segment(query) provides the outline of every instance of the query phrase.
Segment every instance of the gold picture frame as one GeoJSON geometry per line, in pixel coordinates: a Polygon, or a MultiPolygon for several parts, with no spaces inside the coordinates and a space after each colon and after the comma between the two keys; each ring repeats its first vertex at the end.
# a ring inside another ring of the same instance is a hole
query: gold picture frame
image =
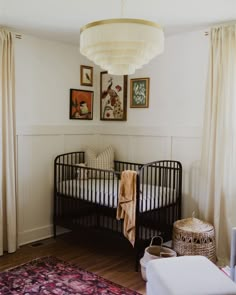
{"type": "Polygon", "coordinates": [[[80,68],[80,84],[84,86],[93,86],[93,67],[89,66],[81,65],[80,68]]]}
{"type": "Polygon", "coordinates": [[[127,75],[123,76],[113,75],[109,74],[105,71],[100,73],[100,120],[107,121],[127,121],[127,83],[128,77],[127,75]]]}
{"type": "Polygon", "coordinates": [[[130,80],[130,108],[148,108],[149,106],[149,92],[150,82],[150,78],[136,78],[130,80]]]}

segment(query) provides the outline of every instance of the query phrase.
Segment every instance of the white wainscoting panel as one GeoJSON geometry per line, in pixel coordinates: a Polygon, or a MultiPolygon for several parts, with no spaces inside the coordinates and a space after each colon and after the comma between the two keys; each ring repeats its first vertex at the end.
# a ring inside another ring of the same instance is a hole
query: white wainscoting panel
{"type": "Polygon", "coordinates": [[[154,128],[135,128],[131,127],[115,128],[114,134],[110,125],[104,126],[74,126],[70,128],[66,126],[30,126],[26,128],[18,128],[18,192],[19,200],[18,204],[19,214],[18,222],[19,234],[19,241],[20,245],[52,236],[53,197],[53,169],[54,159],[58,154],[86,149],[87,146],[94,148],[98,153],[110,145],[114,147],[116,159],[127,161],[143,163],[158,160],[168,159],[179,160],[183,166],[183,216],[188,216],[196,207],[196,202],[198,195],[198,187],[196,179],[198,174],[198,167],[196,164],[200,157],[200,153],[201,137],[199,137],[199,130],[191,135],[186,132],[186,137],[178,135],[185,133],[184,129],[179,134],[163,136],[159,131],[154,128]]]}
{"type": "Polygon", "coordinates": [[[65,152],[84,151],[86,150],[86,147],[90,147],[95,149],[96,151],[97,147],[97,142],[99,142],[99,140],[100,136],[95,134],[74,134],[72,135],[66,135],[64,136],[64,140],[65,152]]]}
{"type": "Polygon", "coordinates": [[[150,162],[158,160],[169,159],[171,159],[171,138],[169,137],[164,137],[142,136],[133,136],[132,139],[132,161],[144,163],[150,162]]]}
{"type": "Polygon", "coordinates": [[[172,155],[173,159],[177,159],[182,163],[183,169],[183,210],[182,212],[184,217],[192,216],[192,212],[198,209],[196,201],[196,194],[192,194],[193,191],[196,191],[196,184],[198,180],[196,171],[195,178],[194,180],[192,173],[193,169],[196,169],[196,162],[200,161],[201,151],[201,138],[193,137],[194,138],[188,137],[173,137],[172,142],[172,155]]]}
{"type": "Polygon", "coordinates": [[[18,137],[18,188],[19,210],[19,244],[24,244],[40,238],[45,238],[52,233],[48,231],[52,223],[53,205],[53,162],[56,155],[62,153],[64,150],[64,141],[63,136],[49,136],[22,136],[18,137]]]}
{"type": "Polygon", "coordinates": [[[103,149],[110,145],[114,147],[116,159],[134,162],[145,163],[157,160],[167,159],[171,159],[171,137],[151,136],[147,136],[117,135],[101,135],[102,139],[100,141],[101,145],[101,149],[103,149]]]}

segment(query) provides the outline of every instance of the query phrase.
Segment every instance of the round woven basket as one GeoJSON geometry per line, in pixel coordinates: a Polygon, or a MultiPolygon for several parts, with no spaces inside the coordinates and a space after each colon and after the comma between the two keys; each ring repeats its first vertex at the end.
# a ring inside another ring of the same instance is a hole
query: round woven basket
{"type": "Polygon", "coordinates": [[[163,245],[163,238],[159,236],[154,236],[151,240],[151,242],[149,246],[145,248],[144,255],[140,260],[141,269],[141,273],[143,280],[147,281],[146,276],[146,267],[147,263],[151,260],[156,259],[175,257],[177,256],[176,252],[171,249],[164,246],[163,245]],[[153,245],[153,241],[155,238],[159,238],[161,241],[161,245],[153,245]]]}
{"type": "Polygon", "coordinates": [[[206,257],[214,263],[216,262],[216,248],[214,227],[210,224],[196,218],[189,218],[185,219],[179,220],[174,223],[173,229],[172,246],[173,250],[177,252],[178,255],[201,255],[206,257]]]}

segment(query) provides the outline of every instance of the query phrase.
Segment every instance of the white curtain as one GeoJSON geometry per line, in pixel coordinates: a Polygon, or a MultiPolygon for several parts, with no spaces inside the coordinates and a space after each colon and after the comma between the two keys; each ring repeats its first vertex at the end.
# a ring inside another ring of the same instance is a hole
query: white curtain
{"type": "Polygon", "coordinates": [[[218,28],[213,28],[211,31],[210,55],[208,81],[206,97],[205,113],[203,130],[204,130],[202,147],[201,172],[201,182],[199,202],[200,217],[210,222],[215,226],[216,234],[217,255],[219,260],[226,261],[229,257],[231,233],[232,226],[236,226],[236,23],[218,28]]]}
{"type": "Polygon", "coordinates": [[[0,167],[1,171],[0,184],[0,255],[2,255],[4,250],[10,253],[16,251],[17,245],[17,229],[16,222],[17,218],[16,213],[16,151],[15,116],[15,89],[14,66],[14,46],[13,42],[14,37],[12,33],[0,28],[0,105],[1,127],[0,148],[1,152],[0,157],[0,167]]]}

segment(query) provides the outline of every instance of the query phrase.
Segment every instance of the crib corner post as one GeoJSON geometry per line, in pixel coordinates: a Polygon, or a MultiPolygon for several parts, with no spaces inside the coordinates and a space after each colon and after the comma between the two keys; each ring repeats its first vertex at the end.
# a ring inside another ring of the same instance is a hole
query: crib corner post
{"type": "Polygon", "coordinates": [[[139,268],[140,251],[139,242],[139,205],[140,199],[139,201],[140,195],[139,193],[140,189],[140,178],[139,171],[137,172],[136,181],[136,203],[135,220],[135,242],[134,246],[135,254],[135,271],[138,272],[139,268]]]}
{"type": "Polygon", "coordinates": [[[54,195],[53,193],[54,198],[53,201],[54,199],[53,206],[53,236],[55,240],[56,238],[56,211],[57,205],[56,207],[57,195],[57,180],[58,182],[57,176],[58,178],[57,169],[57,162],[59,158],[59,156],[57,156],[54,161],[54,195]]]}

